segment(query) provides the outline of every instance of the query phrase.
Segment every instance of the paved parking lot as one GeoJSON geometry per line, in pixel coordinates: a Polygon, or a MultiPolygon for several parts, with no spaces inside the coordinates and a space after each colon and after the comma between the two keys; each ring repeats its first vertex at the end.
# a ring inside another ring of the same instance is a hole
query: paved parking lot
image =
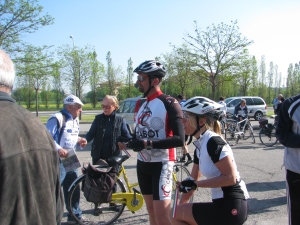
{"type": "MultiPolygon", "coordinates": [[[[242,140],[236,145],[232,147],[237,165],[242,178],[246,183],[251,199],[249,199],[249,215],[245,225],[271,225],[275,224],[282,225],[288,224],[286,209],[285,184],[285,171],[282,167],[283,157],[283,145],[277,144],[272,147],[266,147],[261,144],[258,137],[258,129],[255,130],[256,139],[256,143],[254,144],[247,140],[242,140]]],[[[130,211],[125,211],[117,222],[119,224],[148,224],[148,217],[145,205],[133,215],[130,211]]],[[[135,169],[136,161],[136,153],[132,152],[132,157],[124,163],[127,173],[131,182],[136,182],[136,173],[135,169]]],[[[210,191],[207,189],[199,188],[194,197],[194,201],[210,201],[210,191]]],[[[91,162],[90,151],[90,144],[84,149],[77,152],[81,162],[91,162]]],[[[193,144],[189,144],[190,153],[194,151],[193,144]]],[[[256,126],[257,126],[257,122],[250,121],[256,126]]],[[[188,169],[191,170],[192,165],[188,165],[188,169]]],[[[66,217],[64,215],[63,222],[66,222],[66,217]]]]}

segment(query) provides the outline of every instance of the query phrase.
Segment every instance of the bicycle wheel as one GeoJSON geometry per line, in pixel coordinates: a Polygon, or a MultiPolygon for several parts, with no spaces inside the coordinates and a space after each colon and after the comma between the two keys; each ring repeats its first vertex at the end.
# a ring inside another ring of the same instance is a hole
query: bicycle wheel
{"type": "MultiPolygon", "coordinates": [[[[178,181],[182,181],[186,179],[188,177],[190,177],[190,173],[187,168],[181,165],[175,164],[173,167],[173,175],[174,173],[172,184],[172,203],[171,201],[172,207],[174,202],[174,198],[176,187],[176,182],[178,181]]],[[[192,196],[189,201],[189,202],[193,202],[193,196],[192,196]]]]}
{"type": "Polygon", "coordinates": [[[239,137],[239,136],[235,134],[238,132],[238,126],[236,121],[234,120],[227,120],[227,126],[226,133],[227,131],[226,138],[227,139],[225,139],[228,144],[232,146],[238,143],[239,137]]]}
{"type": "Polygon", "coordinates": [[[220,121],[221,127],[221,132],[225,140],[227,139],[226,124],[224,120],[222,120],[220,121]]]}
{"type": "Polygon", "coordinates": [[[244,140],[251,138],[252,138],[252,143],[255,143],[255,139],[252,125],[248,122],[244,131],[244,140]]]}
{"type": "Polygon", "coordinates": [[[275,133],[275,129],[272,129],[271,133],[269,132],[265,129],[261,128],[259,134],[259,138],[262,143],[263,144],[268,147],[270,147],[277,143],[278,141],[277,137],[275,133]]]}
{"type": "MultiPolygon", "coordinates": [[[[80,222],[75,215],[71,206],[72,202],[76,196],[80,195],[80,202],[79,204],[82,212],[82,216],[89,220],[89,224],[98,224],[107,225],[112,223],[118,219],[123,212],[126,205],[125,203],[114,203],[113,205],[110,203],[105,203],[97,204],[87,201],[83,193],[80,193],[81,187],[83,183],[84,185],[85,176],[82,176],[73,186],[70,190],[69,193],[68,205],[70,209],[70,212],[75,219],[76,219],[79,224],[85,224],[80,222]]],[[[122,181],[118,179],[116,183],[116,192],[126,192],[126,189],[122,181]]]]}

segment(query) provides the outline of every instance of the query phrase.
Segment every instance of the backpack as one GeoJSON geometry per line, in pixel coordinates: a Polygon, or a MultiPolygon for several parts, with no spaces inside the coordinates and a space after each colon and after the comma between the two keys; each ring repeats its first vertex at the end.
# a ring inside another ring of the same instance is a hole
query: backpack
{"type": "Polygon", "coordinates": [[[108,163],[106,161],[99,159],[97,163],[98,166],[93,165],[89,164],[85,170],[86,175],[84,184],[83,185],[83,189],[84,195],[87,201],[95,203],[107,203],[111,201],[113,190],[114,184],[115,186],[117,176],[115,167],[109,167],[108,163]]]}

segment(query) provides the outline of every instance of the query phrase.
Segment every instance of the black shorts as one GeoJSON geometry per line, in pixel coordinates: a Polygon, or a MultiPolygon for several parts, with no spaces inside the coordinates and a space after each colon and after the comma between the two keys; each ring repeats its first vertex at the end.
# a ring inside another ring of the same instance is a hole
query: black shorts
{"type": "Polygon", "coordinates": [[[240,225],[244,223],[247,219],[248,211],[248,205],[247,200],[239,199],[217,199],[212,202],[202,203],[193,203],[192,210],[193,216],[197,224],[206,225],[240,225]]]}
{"type": "Polygon", "coordinates": [[[143,195],[153,195],[153,200],[162,200],[171,199],[172,191],[172,182],[173,178],[172,174],[174,162],[169,161],[163,162],[144,162],[137,159],[137,172],[138,180],[141,191],[143,195]]]}

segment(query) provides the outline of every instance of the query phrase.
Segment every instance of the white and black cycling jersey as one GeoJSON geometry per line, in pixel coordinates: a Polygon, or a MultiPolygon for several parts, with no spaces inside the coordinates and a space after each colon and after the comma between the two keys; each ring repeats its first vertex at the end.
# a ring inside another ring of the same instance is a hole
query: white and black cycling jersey
{"type": "Polygon", "coordinates": [[[209,179],[220,176],[221,174],[220,170],[216,167],[215,163],[216,163],[228,155],[232,158],[235,170],[236,178],[237,181],[235,185],[231,186],[223,187],[211,188],[212,194],[212,199],[227,198],[247,199],[249,197],[244,181],[241,180],[234,158],[232,150],[230,147],[222,137],[212,131],[208,130],[197,140],[193,143],[196,147],[194,155],[194,163],[199,165],[199,169],[202,175],[209,179]]]}
{"type": "Polygon", "coordinates": [[[184,133],[183,128],[181,122],[182,115],[181,108],[177,100],[170,96],[165,95],[161,92],[158,92],[153,95],[149,97],[147,97],[147,101],[141,106],[137,114],[136,119],[136,123],[135,134],[138,139],[152,140],[155,144],[152,150],[147,150],[145,149],[139,152],[138,159],[147,162],[151,162],[176,161],[176,152],[175,148],[169,146],[181,146],[182,141],[184,138],[184,133]]]}

